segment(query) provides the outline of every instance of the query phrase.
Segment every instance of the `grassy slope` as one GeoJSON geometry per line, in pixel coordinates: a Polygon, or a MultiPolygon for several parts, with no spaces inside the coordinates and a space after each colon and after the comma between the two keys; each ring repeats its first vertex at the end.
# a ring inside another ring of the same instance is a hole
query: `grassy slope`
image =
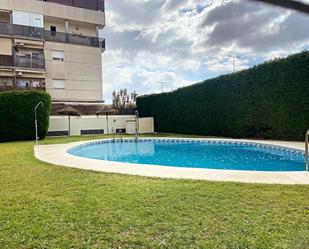
{"type": "MultiPolygon", "coordinates": [[[[197,181],[154,179],[139,177],[97,173],[49,165],[36,160],[33,155],[33,142],[0,143],[0,248],[160,248],[289,248],[309,248],[309,186],[299,186],[261,185],[197,181]]],[[[80,140],[80,138],[45,139],[44,143],[57,143],[80,140]]]]}

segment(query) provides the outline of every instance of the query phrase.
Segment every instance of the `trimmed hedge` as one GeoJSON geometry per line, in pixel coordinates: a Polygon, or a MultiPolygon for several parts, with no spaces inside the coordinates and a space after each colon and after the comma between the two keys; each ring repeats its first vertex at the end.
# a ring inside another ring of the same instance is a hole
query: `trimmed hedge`
{"type": "Polygon", "coordinates": [[[159,132],[166,132],[215,136],[224,136],[242,138],[247,137],[294,140],[304,140],[305,133],[309,126],[309,52],[304,52],[282,59],[274,60],[234,74],[225,75],[167,93],[142,96],[137,99],[137,104],[139,112],[142,117],[151,116],[155,117],[155,129],[159,132]]]}
{"type": "Polygon", "coordinates": [[[41,101],[43,102],[44,106],[40,106],[37,110],[38,126],[38,134],[41,140],[45,138],[48,130],[49,122],[49,117],[51,105],[51,100],[50,95],[44,92],[32,91],[12,91],[0,93],[0,142],[8,141],[23,140],[35,140],[34,109],[37,104],[41,101]]]}

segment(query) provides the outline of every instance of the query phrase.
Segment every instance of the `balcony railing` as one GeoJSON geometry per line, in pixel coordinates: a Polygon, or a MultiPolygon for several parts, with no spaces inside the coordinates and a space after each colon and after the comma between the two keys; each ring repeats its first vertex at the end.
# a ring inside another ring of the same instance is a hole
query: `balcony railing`
{"type": "MultiPolygon", "coordinates": [[[[102,11],[104,12],[105,6],[105,0],[66,0],[42,0],[44,1],[49,2],[61,4],[71,6],[76,7],[93,10],[102,11]]],[[[43,1],[41,0],[39,0],[39,1],[43,1]]]]}
{"type": "Polygon", "coordinates": [[[41,28],[27,26],[10,24],[8,23],[0,23],[0,35],[16,36],[33,38],[38,39],[44,39],[43,35],[44,35],[43,29],[41,28]]]}
{"type": "Polygon", "coordinates": [[[105,39],[94,37],[85,36],[81,35],[64,33],[60,32],[44,31],[44,36],[46,41],[56,42],[63,43],[67,43],[71,44],[87,46],[96,47],[100,48],[105,49],[105,39]]]}
{"type": "Polygon", "coordinates": [[[45,69],[45,62],[44,58],[35,58],[21,57],[15,54],[14,56],[2,55],[0,55],[0,66],[11,67],[16,67],[30,69],[45,69]]]}
{"type": "Polygon", "coordinates": [[[0,23],[0,35],[11,36],[23,37],[43,40],[62,43],[67,43],[71,44],[87,46],[96,47],[103,49],[105,49],[105,39],[94,37],[80,35],[74,34],[63,33],[61,32],[45,31],[41,28],[27,26],[19,25],[4,23],[0,23]]]}
{"type": "Polygon", "coordinates": [[[17,67],[25,68],[36,69],[45,69],[45,62],[44,58],[35,58],[21,57],[17,55],[14,55],[14,66],[17,67]]]}
{"type": "Polygon", "coordinates": [[[9,55],[0,55],[0,66],[10,67],[13,66],[14,62],[13,64],[13,57],[9,55]]]}
{"type": "Polygon", "coordinates": [[[34,87],[30,86],[26,87],[15,86],[1,85],[0,86],[0,92],[8,91],[12,91],[21,90],[19,91],[26,90],[33,90],[42,91],[46,91],[46,87],[44,86],[34,87]]]}

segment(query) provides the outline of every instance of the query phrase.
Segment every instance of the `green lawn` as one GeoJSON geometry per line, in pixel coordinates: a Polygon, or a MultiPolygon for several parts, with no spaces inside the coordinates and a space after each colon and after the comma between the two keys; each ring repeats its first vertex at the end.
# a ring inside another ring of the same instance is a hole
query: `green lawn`
{"type": "MultiPolygon", "coordinates": [[[[0,143],[0,248],[160,248],[261,248],[309,249],[309,186],[260,185],[181,180],[156,179],[110,174],[97,173],[49,165],[35,159],[33,155],[33,142],[0,143]]],[[[43,143],[61,143],[97,137],[46,139],[43,143]]]]}

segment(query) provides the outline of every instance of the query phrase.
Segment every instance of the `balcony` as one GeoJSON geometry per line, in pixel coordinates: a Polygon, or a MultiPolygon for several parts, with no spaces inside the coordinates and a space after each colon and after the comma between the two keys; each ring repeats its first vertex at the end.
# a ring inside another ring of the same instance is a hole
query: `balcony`
{"type": "MultiPolygon", "coordinates": [[[[105,0],[42,0],[47,2],[62,4],[63,5],[65,5],[86,9],[105,12],[104,11],[105,7],[105,0]]],[[[43,1],[41,0],[39,0],[39,1],[43,1]]]]}
{"type": "Polygon", "coordinates": [[[46,31],[45,29],[44,34],[45,40],[47,41],[72,44],[79,45],[94,47],[105,49],[105,39],[98,38],[96,37],[92,37],[80,35],[58,32],[46,31]]]}
{"type": "Polygon", "coordinates": [[[35,58],[21,57],[17,55],[11,56],[4,55],[0,55],[0,66],[7,67],[15,67],[29,69],[40,70],[44,70],[45,68],[45,62],[44,58],[35,58]]]}
{"type": "Polygon", "coordinates": [[[45,91],[46,91],[46,87],[45,86],[33,87],[30,86],[28,87],[11,86],[5,85],[0,85],[0,92],[11,91],[16,91],[21,90],[19,91],[28,90],[45,91]]]}
{"type": "Polygon", "coordinates": [[[44,30],[41,28],[27,26],[17,25],[6,23],[0,23],[0,35],[9,36],[21,37],[25,37],[35,39],[43,40],[44,38],[44,30]]]}
{"type": "Polygon", "coordinates": [[[44,70],[45,68],[45,62],[44,58],[35,58],[21,57],[17,55],[14,55],[14,65],[15,67],[31,69],[40,69],[44,70]]]}
{"type": "Polygon", "coordinates": [[[12,67],[14,64],[13,60],[13,56],[7,55],[0,55],[0,66],[8,67],[12,67]]]}
{"type": "Polygon", "coordinates": [[[95,47],[105,49],[105,39],[80,35],[72,34],[57,32],[49,31],[45,31],[41,28],[27,26],[17,25],[5,23],[0,23],[0,35],[16,37],[22,37],[34,39],[44,40],[54,42],[65,43],[86,46],[95,47]]]}

